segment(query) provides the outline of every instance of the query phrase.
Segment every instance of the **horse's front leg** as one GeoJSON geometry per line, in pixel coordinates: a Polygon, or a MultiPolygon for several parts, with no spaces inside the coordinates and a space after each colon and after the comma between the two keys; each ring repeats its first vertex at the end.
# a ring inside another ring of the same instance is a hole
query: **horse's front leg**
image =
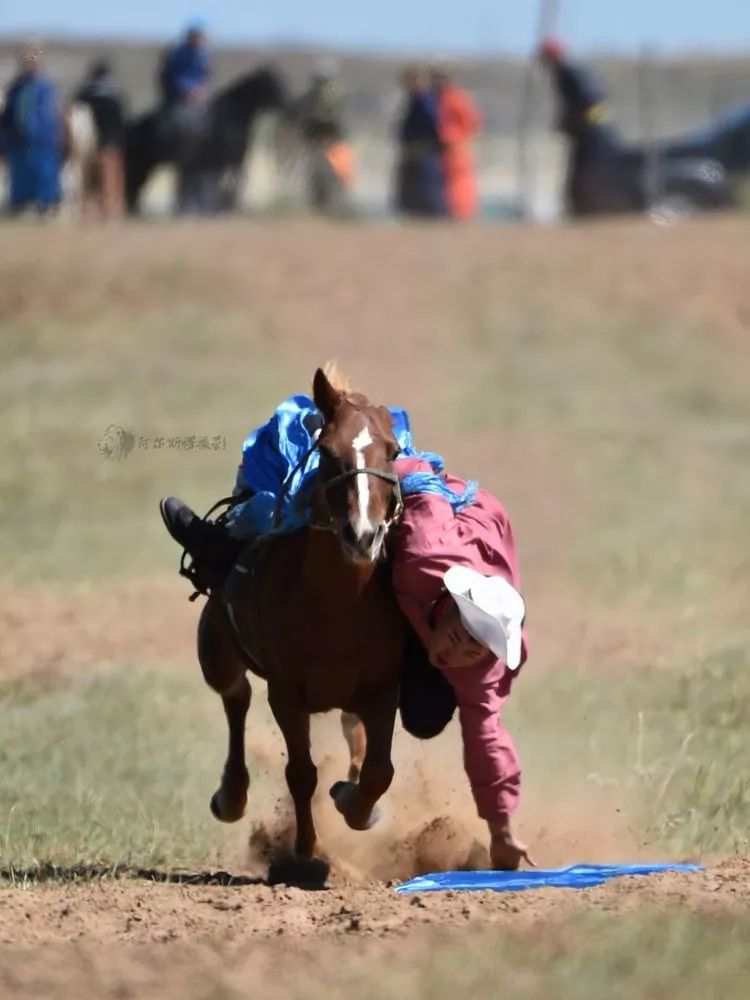
{"type": "Polygon", "coordinates": [[[295,853],[299,859],[312,859],[317,850],[317,837],[312,812],[312,800],[317,784],[317,771],[310,753],[310,715],[291,692],[269,681],[269,703],[284,738],[287,750],[286,779],[295,808],[296,826],[295,853]]]}
{"type": "Polygon", "coordinates": [[[244,816],[248,800],[249,777],[245,759],[245,722],[251,699],[251,688],[246,676],[245,664],[240,658],[230,635],[224,611],[216,602],[210,600],[203,610],[198,631],[198,654],[205,681],[221,696],[228,725],[228,752],[220,786],[211,799],[210,808],[214,817],[223,822],[235,822],[244,816]]]}
{"type": "Polygon", "coordinates": [[[393,734],[399,689],[394,683],[363,699],[357,713],[364,727],[366,747],[358,784],[348,781],[335,783],[330,793],[338,810],[351,828],[359,830],[370,829],[381,817],[375,803],[387,792],[393,779],[394,771],[391,756],[393,734]]]}
{"type": "Polygon", "coordinates": [[[366,749],[366,739],[364,727],[357,715],[342,711],[341,718],[342,731],[348,747],[350,763],[348,774],[349,782],[356,783],[359,779],[366,749]]]}

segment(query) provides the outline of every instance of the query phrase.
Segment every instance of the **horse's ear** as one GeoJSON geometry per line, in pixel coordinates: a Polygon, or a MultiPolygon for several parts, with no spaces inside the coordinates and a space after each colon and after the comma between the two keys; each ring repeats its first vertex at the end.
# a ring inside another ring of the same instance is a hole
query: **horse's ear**
{"type": "Polygon", "coordinates": [[[333,387],[323,370],[319,367],[315,374],[313,382],[313,398],[316,406],[323,415],[326,421],[331,420],[335,410],[341,401],[342,394],[333,387]]]}

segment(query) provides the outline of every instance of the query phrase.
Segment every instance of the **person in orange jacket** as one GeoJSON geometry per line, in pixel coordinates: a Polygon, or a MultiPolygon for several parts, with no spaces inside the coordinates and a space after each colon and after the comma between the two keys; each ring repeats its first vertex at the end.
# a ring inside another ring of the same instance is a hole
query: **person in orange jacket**
{"type": "Polygon", "coordinates": [[[443,149],[443,160],[446,183],[446,200],[449,214],[459,220],[467,220],[476,215],[478,208],[478,193],[474,157],[470,142],[480,131],[482,124],[477,106],[469,94],[455,83],[444,70],[434,70],[432,74],[433,89],[438,96],[438,130],[443,149]]]}

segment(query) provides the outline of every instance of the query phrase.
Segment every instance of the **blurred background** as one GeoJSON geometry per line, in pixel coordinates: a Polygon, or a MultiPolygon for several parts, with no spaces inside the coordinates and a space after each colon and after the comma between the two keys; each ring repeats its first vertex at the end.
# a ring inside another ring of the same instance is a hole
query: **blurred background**
{"type": "MultiPolygon", "coordinates": [[[[215,181],[231,188],[231,198],[187,207],[196,210],[337,210],[377,218],[412,212],[438,214],[447,210],[407,192],[406,204],[399,203],[399,167],[426,138],[424,123],[405,127],[411,100],[402,75],[410,67],[444,71],[477,111],[477,122],[462,122],[451,142],[470,146],[469,182],[478,197],[469,212],[487,218],[553,219],[572,212],[565,186],[572,160],[593,131],[591,122],[563,123],[565,109],[603,104],[617,157],[608,156],[611,144],[586,157],[589,175],[605,170],[607,193],[573,214],[670,208],[682,214],[744,200],[744,177],[750,167],[750,97],[747,84],[747,27],[736,5],[727,0],[711,4],[650,3],[640,0],[614,12],[587,0],[546,0],[526,4],[473,1],[457,11],[422,0],[407,6],[385,2],[374,20],[362,10],[334,1],[313,8],[294,1],[246,11],[222,2],[197,15],[180,3],[130,4],[124,10],[98,10],[81,0],[66,6],[63,26],[57,5],[40,3],[32,10],[6,2],[0,27],[0,87],[14,79],[23,42],[43,43],[42,61],[68,125],[62,169],[64,194],[73,214],[80,212],[87,187],[96,187],[91,135],[78,100],[96,63],[106,62],[132,132],[118,137],[129,174],[138,173],[124,147],[146,143],[155,161],[133,208],[160,215],[175,208],[174,172],[161,170],[157,147],[174,147],[164,111],[170,100],[160,71],[164,58],[185,42],[191,27],[198,28],[207,63],[198,103],[206,108],[218,94],[261,66],[272,66],[284,95],[238,126],[245,134],[247,155],[232,151],[215,181]],[[576,94],[569,87],[564,98],[554,71],[534,58],[545,37],[560,41],[560,60],[582,76],[576,94]],[[148,111],[161,112],[159,134],[142,138],[133,133],[133,123],[148,111]],[[695,171],[672,170],[672,155],[689,158],[695,171]],[[721,175],[706,183],[700,169],[707,159],[721,175]],[[317,201],[312,189],[325,189],[317,201]]],[[[166,160],[184,158],[205,129],[197,119],[177,130],[188,149],[160,148],[166,160]]],[[[180,92],[185,98],[192,82],[189,68],[180,92]]],[[[431,181],[411,178],[419,189],[431,181]]]]}

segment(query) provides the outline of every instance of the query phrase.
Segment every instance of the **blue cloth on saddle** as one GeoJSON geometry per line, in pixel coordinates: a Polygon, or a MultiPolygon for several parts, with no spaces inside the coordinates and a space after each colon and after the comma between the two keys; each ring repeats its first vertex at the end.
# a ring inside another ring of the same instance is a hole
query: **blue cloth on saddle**
{"type": "MultiPolygon", "coordinates": [[[[231,510],[227,522],[230,533],[238,539],[272,532],[287,533],[306,527],[311,521],[309,502],[312,484],[319,465],[319,453],[314,447],[318,432],[315,427],[319,414],[312,399],[304,395],[294,395],[285,400],[266,423],[252,432],[244,441],[242,460],[236,481],[235,494],[250,489],[254,495],[231,510]],[[285,491],[281,502],[279,525],[275,523],[276,508],[282,484],[285,491]]],[[[444,496],[457,511],[474,502],[477,490],[477,483],[468,483],[465,491],[459,495],[451,489],[440,474],[444,466],[441,456],[431,453],[421,453],[414,449],[408,411],[397,408],[389,408],[393,423],[394,435],[404,455],[421,457],[429,463],[433,471],[410,473],[400,482],[403,494],[431,492],[444,496]]]]}
{"type": "Polygon", "coordinates": [[[444,890],[519,891],[536,888],[551,887],[581,889],[599,885],[612,879],[624,876],[646,876],[663,872],[683,872],[688,873],[703,870],[702,866],[694,864],[657,863],[653,864],[626,864],[608,865],[582,864],[556,869],[537,869],[525,871],[487,871],[447,872],[416,877],[396,887],[398,893],[428,892],[444,890]]]}

